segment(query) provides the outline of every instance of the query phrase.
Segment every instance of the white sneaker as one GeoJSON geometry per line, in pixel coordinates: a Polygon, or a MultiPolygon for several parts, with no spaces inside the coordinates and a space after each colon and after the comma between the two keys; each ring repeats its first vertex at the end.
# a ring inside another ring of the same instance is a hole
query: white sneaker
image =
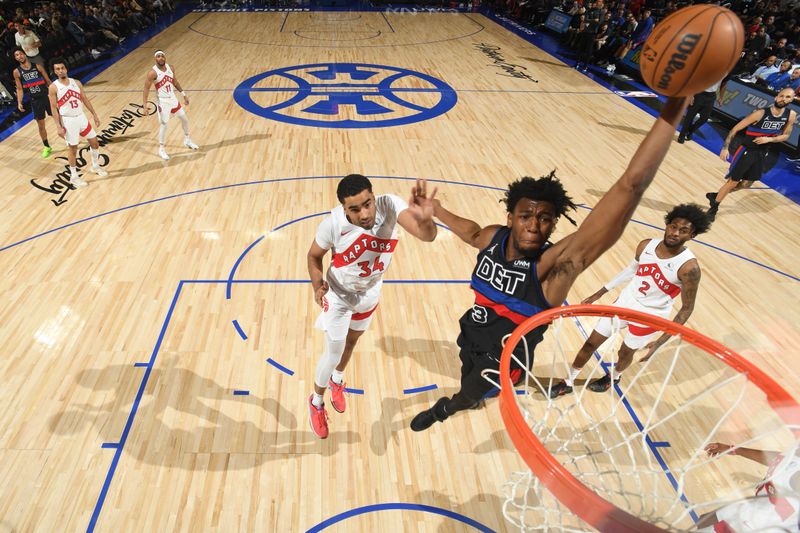
{"type": "Polygon", "coordinates": [[[99,176],[104,177],[108,176],[108,173],[99,166],[93,166],[92,168],[92,172],[93,172],[99,176]]]}
{"type": "Polygon", "coordinates": [[[199,148],[189,137],[185,137],[184,144],[186,147],[191,149],[192,150],[198,150],[199,148]]]}
{"type": "Polygon", "coordinates": [[[75,175],[70,177],[70,181],[74,186],[80,188],[85,187],[89,184],[83,180],[82,180],[80,176],[75,175]]]}
{"type": "Polygon", "coordinates": [[[159,156],[164,160],[169,160],[170,158],[170,156],[168,155],[163,147],[160,147],[159,152],[159,156]]]}

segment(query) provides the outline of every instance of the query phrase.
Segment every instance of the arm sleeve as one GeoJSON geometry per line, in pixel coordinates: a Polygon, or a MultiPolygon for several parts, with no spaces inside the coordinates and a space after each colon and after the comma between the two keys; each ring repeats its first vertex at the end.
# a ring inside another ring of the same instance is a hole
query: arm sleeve
{"type": "Polygon", "coordinates": [[[618,286],[631,280],[634,276],[638,268],[639,263],[634,259],[627,267],[620,272],[617,276],[607,283],[604,286],[606,290],[611,290],[618,286]]]}
{"type": "Polygon", "coordinates": [[[318,227],[315,237],[316,242],[322,249],[329,250],[334,246],[333,223],[332,216],[327,216],[318,227]]]}

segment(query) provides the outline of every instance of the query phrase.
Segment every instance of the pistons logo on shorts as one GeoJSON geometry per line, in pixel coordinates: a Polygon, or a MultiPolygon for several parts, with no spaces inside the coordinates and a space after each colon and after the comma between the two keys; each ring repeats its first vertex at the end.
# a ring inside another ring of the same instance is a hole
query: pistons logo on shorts
{"type": "Polygon", "coordinates": [[[322,299],[322,304],[323,312],[328,312],[329,308],[329,305],[327,300],[324,296],[322,299]]]}

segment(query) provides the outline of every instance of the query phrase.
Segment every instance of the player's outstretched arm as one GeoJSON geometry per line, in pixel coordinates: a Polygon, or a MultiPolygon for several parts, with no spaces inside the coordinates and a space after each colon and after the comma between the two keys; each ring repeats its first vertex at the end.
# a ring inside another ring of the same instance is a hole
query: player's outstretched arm
{"type": "Polygon", "coordinates": [[[489,245],[493,236],[500,227],[500,225],[493,225],[483,228],[474,221],[460,217],[444,208],[439,200],[434,200],[434,216],[437,218],[463,241],[471,246],[482,250],[489,245]]]}
{"type": "Polygon", "coordinates": [[[742,130],[761,119],[764,113],[764,109],[760,109],[753,112],[737,123],[730,131],[724,142],[723,147],[720,153],[720,159],[727,162],[729,155],[729,148],[730,144],[736,135],[742,130]]]}
{"type": "Polygon", "coordinates": [[[435,188],[428,194],[426,180],[418,180],[412,190],[408,203],[408,207],[398,214],[398,223],[407,231],[417,238],[423,241],[430,242],[434,240],[437,234],[437,228],[433,220],[434,212],[434,202],[437,189],[435,188]]]}
{"type": "Polygon", "coordinates": [[[621,271],[610,281],[595,293],[581,302],[583,304],[591,304],[598,299],[611,290],[622,284],[627,283],[634,277],[638,268],[640,256],[650,239],[645,239],[638,244],[634,260],[626,268],[621,271]]]}
{"type": "Polygon", "coordinates": [[[315,238],[309,249],[307,256],[307,261],[309,276],[311,283],[315,301],[321,308],[323,304],[322,299],[327,292],[329,287],[323,278],[323,265],[322,260],[327,251],[318,245],[315,238]]]}
{"type": "Polygon", "coordinates": [[[546,299],[550,302],[563,302],[576,277],[616,242],[623,232],[643,194],[652,181],[673,140],[675,130],[685,107],[685,98],[669,98],[657,119],[635,153],[623,174],[600,200],[576,232],[563,239],[542,254],[539,273],[546,299]]]}
{"type": "Polygon", "coordinates": [[[713,457],[729,450],[735,448],[733,454],[741,456],[764,465],[768,465],[780,454],[777,452],[767,451],[742,447],[738,448],[732,445],[716,442],[706,445],[705,450],[708,455],[713,457]]]}

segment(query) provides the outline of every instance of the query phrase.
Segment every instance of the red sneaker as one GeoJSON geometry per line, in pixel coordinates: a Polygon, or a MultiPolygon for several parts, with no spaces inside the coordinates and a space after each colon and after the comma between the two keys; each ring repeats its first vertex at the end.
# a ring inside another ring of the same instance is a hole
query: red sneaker
{"type": "Polygon", "coordinates": [[[324,406],[317,408],[312,404],[313,397],[313,393],[308,400],[308,404],[310,419],[310,423],[312,430],[319,438],[323,439],[327,438],[329,433],[327,420],[328,418],[324,406]]]}
{"type": "Polygon", "coordinates": [[[339,413],[344,413],[346,409],[345,388],[345,383],[337,384],[330,379],[329,378],[328,386],[331,393],[331,403],[334,409],[339,413]]]}

